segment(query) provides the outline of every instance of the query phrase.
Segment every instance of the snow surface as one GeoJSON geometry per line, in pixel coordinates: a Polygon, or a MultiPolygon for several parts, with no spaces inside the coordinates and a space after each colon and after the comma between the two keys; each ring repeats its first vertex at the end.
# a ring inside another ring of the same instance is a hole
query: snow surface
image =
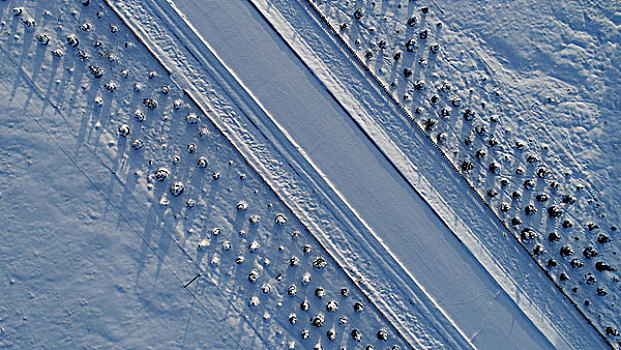
{"type": "MultiPolygon", "coordinates": [[[[198,51],[194,51],[190,53],[193,56],[202,54],[201,53],[201,51],[199,49],[198,51]]],[[[209,64],[208,62],[206,63],[202,61],[198,61],[200,62],[196,62],[200,65],[205,65],[209,64]]],[[[174,59],[177,59],[178,52],[175,52],[174,59]]],[[[150,23],[150,21],[146,21],[144,20],[141,22],[146,23],[150,23]]],[[[175,32],[175,36],[179,36],[179,34],[175,32]]],[[[197,77],[198,76],[193,76],[193,79],[196,79],[197,77]]],[[[157,40],[162,40],[162,39],[158,37],[157,40]]],[[[234,91],[234,92],[231,93],[239,93],[234,91]]],[[[200,73],[198,77],[199,79],[200,77],[200,73]]],[[[521,266],[518,264],[517,264],[517,266],[521,266]]],[[[132,12],[136,12],[138,11],[134,11],[132,12]]]]}
{"type": "MultiPolygon", "coordinates": [[[[2,223],[8,223],[0,253],[3,300],[0,304],[0,345],[9,348],[119,347],[124,348],[341,348],[408,348],[605,348],[604,342],[521,248],[456,175],[419,130],[406,127],[408,120],[383,93],[306,2],[257,1],[91,1],[40,2],[11,0],[0,2],[1,54],[0,172],[6,180],[0,189],[2,223]],[[403,120],[397,123],[386,122],[387,113],[403,120]]],[[[582,306],[582,295],[591,302],[582,309],[614,343],[618,320],[618,275],[593,269],[596,260],[618,266],[616,232],[607,232],[613,242],[598,244],[597,234],[575,231],[589,220],[588,197],[577,196],[574,206],[563,205],[564,216],[573,215],[575,242],[591,241],[598,254],[561,286],[566,291],[587,272],[597,277],[596,283],[585,278],[570,297],[582,306]],[[602,286],[608,295],[597,296],[594,288],[602,286]]],[[[614,152],[564,153],[553,146],[548,154],[576,174],[590,194],[600,186],[576,161],[594,155],[601,178],[611,183],[611,192],[599,198],[600,210],[615,222],[614,195],[618,190],[614,152]]],[[[372,2],[357,3],[365,6],[364,26],[344,34],[351,47],[358,45],[349,34],[359,29],[361,57],[380,31],[391,47],[401,45],[399,37],[371,28],[375,23],[404,20],[395,2],[377,2],[386,17],[372,16],[372,2]]],[[[555,124],[539,113],[543,121],[514,124],[503,117],[499,124],[513,133],[539,124],[548,129],[550,146],[560,142],[555,133],[577,135],[564,124],[555,124]]],[[[351,2],[319,4],[335,27],[345,20],[355,29],[351,2]]],[[[463,146],[453,141],[455,128],[468,129],[458,121],[451,129],[441,122],[436,126],[448,132],[442,148],[458,166],[463,146]],[[461,151],[451,155],[447,145],[461,151]]],[[[470,22],[447,13],[460,7],[431,7],[446,17],[440,42],[454,37],[447,32],[470,22]]],[[[619,129],[615,103],[597,100],[598,118],[619,129]]],[[[513,78],[523,79],[525,69],[512,66],[487,72],[486,80],[513,78]]],[[[466,82],[474,70],[453,63],[443,74],[466,82]]],[[[539,241],[550,251],[569,241],[561,229],[561,242],[547,243],[546,236],[522,242],[529,250],[539,241]]],[[[618,93],[618,75],[604,66],[603,87],[618,93]]],[[[514,102],[534,97],[526,87],[513,94],[503,91],[503,97],[514,102]]],[[[484,52],[499,56],[502,48],[489,32],[484,52]]],[[[592,5],[604,29],[606,16],[617,19],[603,4],[592,5]]],[[[545,220],[545,206],[534,216],[554,230],[563,220],[545,220]]],[[[505,138],[499,139],[503,154],[516,158],[505,138]]],[[[504,18],[506,9],[487,5],[495,18],[504,18]]],[[[537,67],[534,81],[545,81],[546,67],[537,67]]],[[[600,47],[619,40],[610,29],[600,47]]],[[[448,56],[448,44],[442,42],[439,67],[448,56]]],[[[483,183],[495,183],[492,175],[477,171],[483,183]]],[[[615,142],[599,137],[597,147],[604,149],[615,142]]],[[[412,15],[421,5],[401,1],[412,15]]],[[[575,255],[582,254],[582,245],[570,242],[575,255]]],[[[488,190],[465,176],[482,195],[488,190]]],[[[467,19],[476,22],[480,12],[472,11],[467,19]]],[[[473,55],[472,61],[482,64],[490,61],[473,55]]],[[[573,259],[552,254],[560,263],[573,259]]],[[[523,184],[507,174],[513,187],[523,184]]],[[[578,86],[582,99],[591,92],[578,86]]],[[[504,197],[514,191],[497,187],[504,197]]],[[[554,161],[537,154],[544,165],[554,161]]],[[[551,255],[544,253],[538,260],[545,263],[551,255]]],[[[416,77],[429,74],[414,68],[416,77]]],[[[374,74],[383,78],[378,64],[374,74]]]]}

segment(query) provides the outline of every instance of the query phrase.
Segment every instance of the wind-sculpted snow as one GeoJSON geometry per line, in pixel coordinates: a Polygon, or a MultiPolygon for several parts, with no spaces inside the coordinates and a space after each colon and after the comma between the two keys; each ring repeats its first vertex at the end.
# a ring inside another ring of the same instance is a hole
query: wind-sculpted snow
{"type": "MultiPolygon", "coordinates": [[[[66,1],[39,4],[23,1],[1,2],[3,35],[0,42],[2,69],[1,78],[5,108],[23,108],[24,113],[10,113],[16,121],[44,133],[61,158],[48,171],[51,178],[57,179],[56,168],[70,168],[80,180],[88,180],[94,189],[86,196],[83,186],[67,187],[65,195],[79,203],[80,198],[109,203],[108,209],[118,213],[120,222],[133,228],[121,233],[138,237],[164,261],[173,266],[182,262],[186,264],[185,275],[176,275],[201,301],[201,308],[237,321],[224,323],[225,331],[209,330],[192,346],[208,348],[229,336],[241,348],[354,347],[400,349],[408,345],[367,298],[232,145],[210,121],[212,110],[201,110],[107,6],[99,1],[66,1]]],[[[119,339],[106,338],[96,345],[114,347],[123,342],[119,339]]],[[[26,347],[25,339],[13,338],[6,343],[26,347]]],[[[145,339],[144,347],[164,346],[145,339]]],[[[183,288],[179,283],[166,288],[183,288]]],[[[8,291],[3,298],[13,295],[14,291],[8,291]]],[[[94,211],[94,217],[106,214],[94,211]]]]}
{"type": "Polygon", "coordinates": [[[521,1],[496,5],[470,1],[379,1],[311,1],[353,52],[361,64],[367,67],[385,89],[466,179],[495,214],[501,218],[520,242],[582,311],[613,344],[619,343],[621,289],[617,272],[619,267],[619,197],[618,134],[621,129],[616,115],[619,109],[619,30],[615,22],[618,18],[613,3],[595,2],[581,3],[573,1],[534,5],[521,1]]]}

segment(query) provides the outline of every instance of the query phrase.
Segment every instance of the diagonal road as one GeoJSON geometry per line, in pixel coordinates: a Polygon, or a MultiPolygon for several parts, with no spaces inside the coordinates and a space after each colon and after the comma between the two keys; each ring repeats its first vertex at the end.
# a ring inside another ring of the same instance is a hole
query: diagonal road
{"type": "Polygon", "coordinates": [[[392,252],[417,279],[459,328],[479,348],[552,348],[550,343],[496,283],[483,267],[455,237],[442,221],[404,179],[310,71],[301,62],[252,7],[242,1],[177,1],[176,5],[213,49],[228,68],[233,71],[252,95],[260,102],[295,141],[350,205],[383,240],[392,252]]]}

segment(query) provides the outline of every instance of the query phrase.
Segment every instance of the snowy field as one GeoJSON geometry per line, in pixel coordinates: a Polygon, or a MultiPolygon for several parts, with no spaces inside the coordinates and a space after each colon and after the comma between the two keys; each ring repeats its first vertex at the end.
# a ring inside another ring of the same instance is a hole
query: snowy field
{"type": "Polygon", "coordinates": [[[186,0],[26,1],[0,1],[0,175],[0,221],[5,229],[0,254],[0,348],[204,348],[213,349],[350,348],[373,349],[523,348],[595,349],[621,346],[618,218],[619,170],[619,8],[603,2],[579,6],[572,1],[534,7],[522,0],[505,5],[465,1],[384,1],[186,0]]]}

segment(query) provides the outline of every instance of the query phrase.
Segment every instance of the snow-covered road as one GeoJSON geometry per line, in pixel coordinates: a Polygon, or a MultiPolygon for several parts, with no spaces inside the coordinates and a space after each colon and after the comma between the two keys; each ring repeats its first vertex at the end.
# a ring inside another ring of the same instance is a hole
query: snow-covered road
{"type": "Polygon", "coordinates": [[[496,348],[509,345],[515,348],[551,348],[550,343],[457,238],[453,234],[350,117],[346,111],[247,2],[219,1],[210,2],[178,1],[176,5],[213,49],[217,55],[292,139],[358,215],[376,232],[390,250],[438,304],[459,329],[479,348],[496,348]]]}
{"type": "MultiPolygon", "coordinates": [[[[38,3],[27,0],[0,1],[0,219],[4,228],[0,253],[0,348],[79,347],[252,348],[479,349],[605,349],[605,340],[575,305],[576,287],[568,298],[568,285],[557,284],[501,222],[452,164],[438,140],[428,138],[408,110],[376,76],[393,58],[369,49],[362,60],[341,36],[344,28],[354,28],[347,17],[332,23],[334,14],[312,0],[63,0],[38,3]]],[[[616,336],[614,305],[598,315],[607,335],[616,336]]],[[[395,15],[402,3],[377,0],[388,17],[395,15]]],[[[602,309],[611,299],[592,301],[591,313],[602,309]]],[[[377,3],[365,3],[364,26],[377,3]]],[[[422,63],[412,75],[429,74],[422,63]]],[[[410,3],[408,13],[423,5],[410,3]]],[[[454,80],[469,72],[455,71],[454,80]]]]}

